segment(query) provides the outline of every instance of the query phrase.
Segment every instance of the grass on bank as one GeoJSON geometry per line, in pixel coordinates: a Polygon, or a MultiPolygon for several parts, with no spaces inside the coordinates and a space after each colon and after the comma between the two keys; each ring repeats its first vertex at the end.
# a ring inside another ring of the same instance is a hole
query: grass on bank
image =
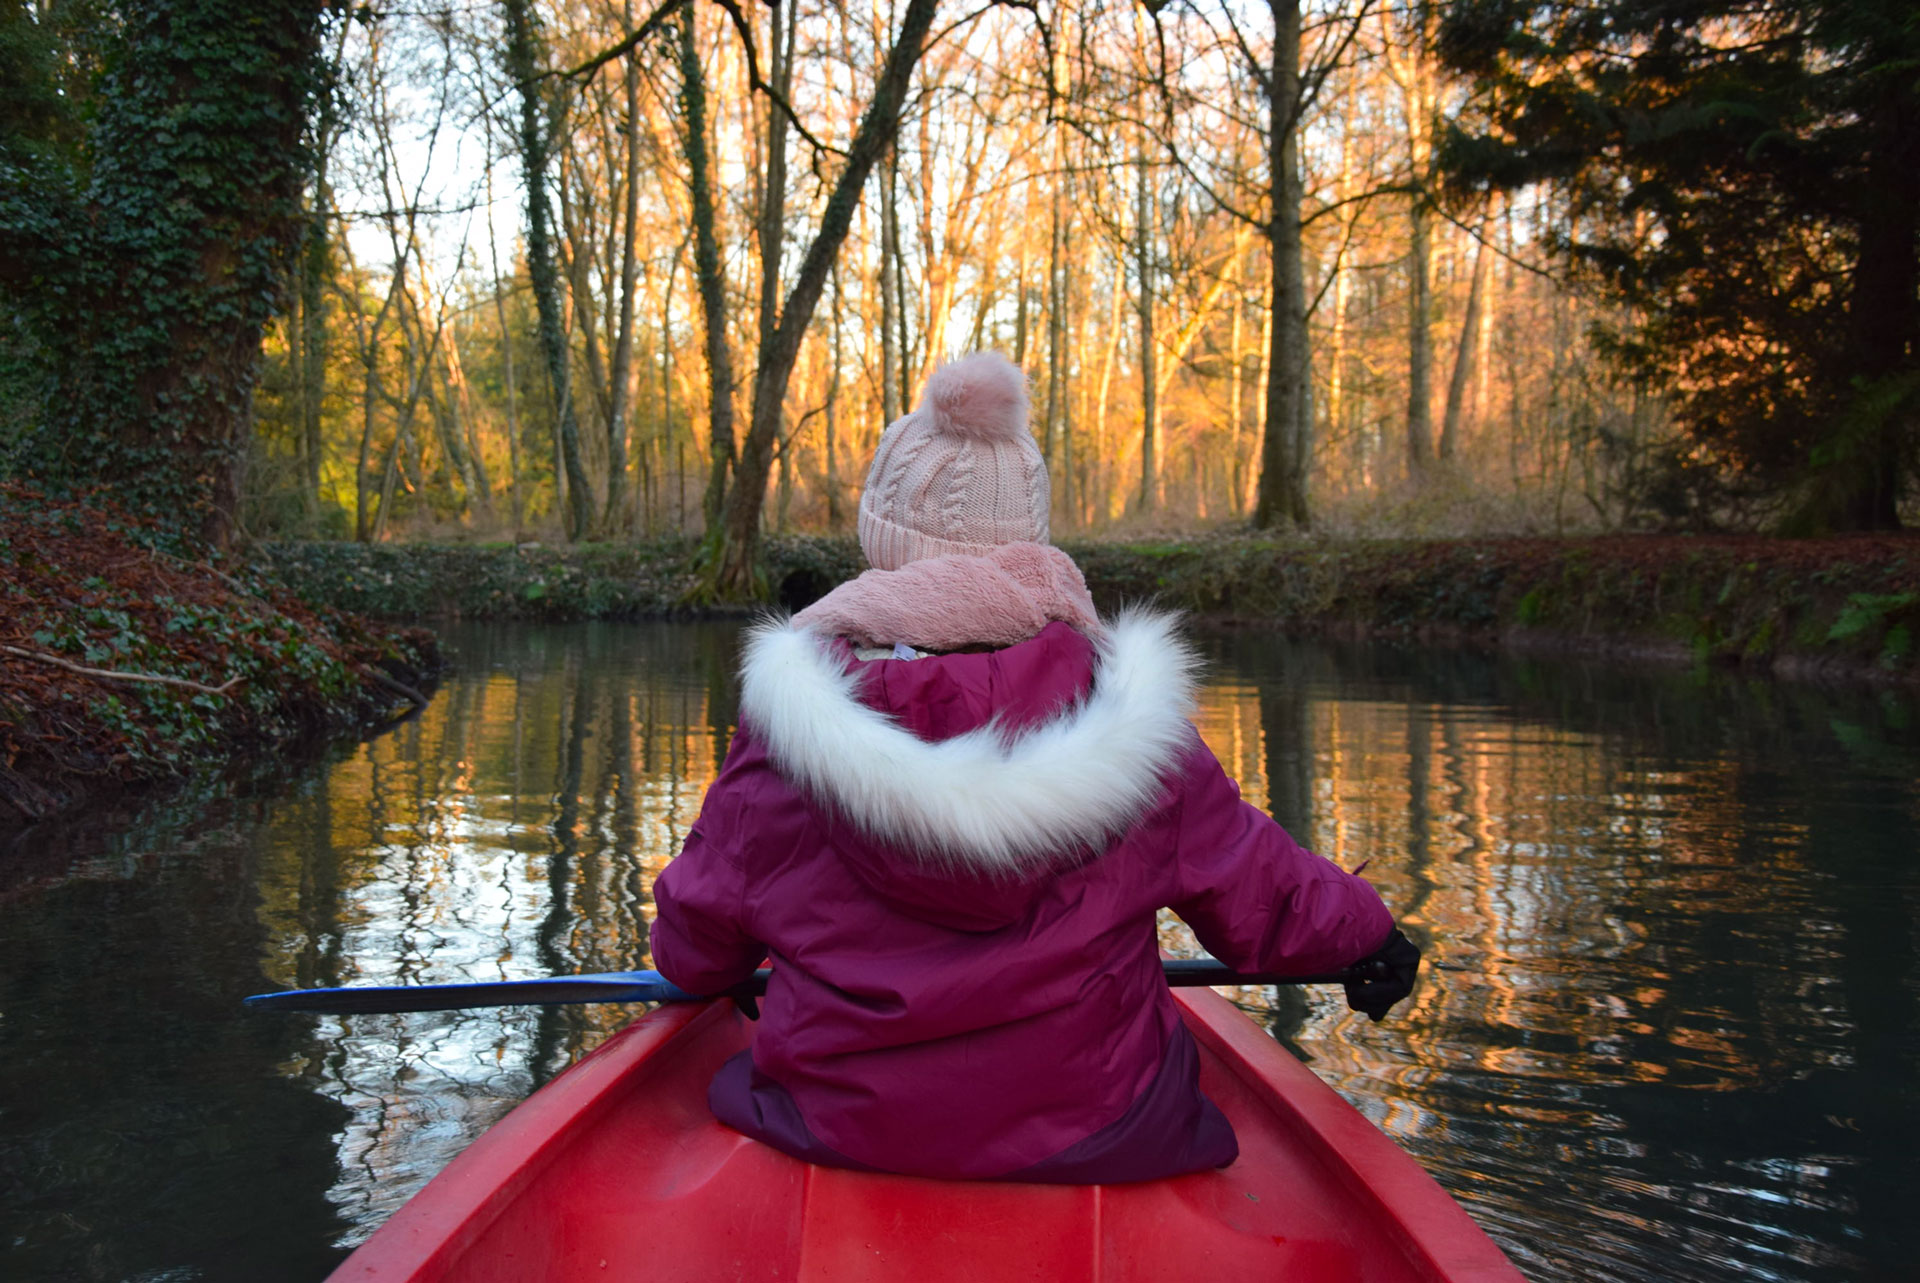
{"type": "MultiPolygon", "coordinates": [[[[1222,534],[1196,538],[1061,543],[1080,564],[1102,609],[1146,599],[1216,621],[1324,633],[1628,650],[1785,668],[1822,665],[1885,677],[1914,678],[1920,622],[1920,538],[1900,534],[1797,541],[1743,536],[1629,535],[1558,538],[1324,539],[1222,534]]],[[[281,543],[258,548],[261,565],[310,601],[388,619],[618,619],[718,613],[686,606],[696,578],[696,540],[671,537],[630,544],[563,547],[540,545],[281,543]]],[[[810,602],[864,566],[851,537],[784,536],[768,541],[769,606],[793,609],[810,602]]]]}

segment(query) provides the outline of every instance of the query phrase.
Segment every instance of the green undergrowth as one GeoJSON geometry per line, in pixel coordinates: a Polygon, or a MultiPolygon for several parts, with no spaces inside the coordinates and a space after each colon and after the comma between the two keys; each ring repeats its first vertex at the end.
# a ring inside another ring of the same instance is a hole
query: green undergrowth
{"type": "MultiPolygon", "coordinates": [[[[1920,677],[1920,538],[1904,535],[1788,541],[1731,536],[1611,536],[1561,539],[1327,540],[1230,535],[1151,541],[1066,541],[1103,610],[1147,600],[1216,622],[1276,626],[1296,631],[1641,653],[1791,670],[1827,668],[1897,678],[1920,677]]],[[[262,561],[296,592],[327,605],[387,618],[500,618],[558,620],[712,614],[686,606],[696,580],[695,540],[675,537],[642,544],[583,546],[278,544],[260,548],[262,561]]],[[[771,541],[767,561],[768,605],[795,609],[862,568],[852,538],[788,537],[771,541]]]]}
{"type": "MultiPolygon", "coordinates": [[[[698,588],[698,540],[687,536],[668,536],[635,543],[552,546],[537,544],[378,544],[315,542],[262,544],[255,551],[256,562],[309,601],[386,619],[511,619],[549,621],[651,618],[751,612],[762,607],[747,605],[732,608],[690,605],[698,588]]],[[[863,568],[857,544],[851,539],[787,537],[770,540],[766,549],[770,604],[803,605],[863,568]]]]}
{"type": "Polygon", "coordinates": [[[440,663],[431,633],[358,617],[299,597],[253,567],[206,552],[198,561],[174,554],[167,530],[121,511],[104,493],[59,501],[14,485],[0,486],[0,742],[0,827],[41,819],[105,794],[367,733],[422,702],[440,663]]]}

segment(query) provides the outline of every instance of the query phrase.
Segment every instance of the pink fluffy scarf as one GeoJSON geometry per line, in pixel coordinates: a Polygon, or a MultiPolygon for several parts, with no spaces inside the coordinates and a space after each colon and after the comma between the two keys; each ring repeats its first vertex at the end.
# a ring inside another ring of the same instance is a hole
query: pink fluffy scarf
{"type": "Polygon", "coordinates": [[[1069,556],[1052,546],[1023,542],[998,546],[985,556],[955,555],[913,561],[894,570],[869,570],[795,615],[793,622],[817,633],[845,637],[859,645],[888,645],[898,642],[938,652],[974,645],[1008,646],[1036,636],[1051,621],[1064,621],[1089,634],[1101,631],[1098,617],[1081,572],[1069,556]]]}

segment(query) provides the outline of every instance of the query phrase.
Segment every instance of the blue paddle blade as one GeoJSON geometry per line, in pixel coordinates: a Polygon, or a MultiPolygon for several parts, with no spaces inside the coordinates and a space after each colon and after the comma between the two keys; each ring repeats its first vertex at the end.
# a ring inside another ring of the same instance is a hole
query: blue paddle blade
{"type": "MultiPolygon", "coordinates": [[[[670,983],[655,970],[562,976],[513,981],[472,982],[430,985],[342,987],[277,992],[250,996],[243,1001],[255,1010],[339,1014],[374,1014],[456,1010],[500,1006],[605,1002],[676,1002],[705,1000],[670,983]]],[[[1309,975],[1238,973],[1211,959],[1162,961],[1167,983],[1173,987],[1340,983],[1361,976],[1365,963],[1341,971],[1309,975]]],[[[765,993],[769,970],[760,969],[752,981],[730,992],[738,998],[765,993]]]]}
{"type": "Polygon", "coordinates": [[[429,985],[342,987],[276,992],[249,996],[244,1001],[255,1010],[341,1014],[440,1011],[495,1006],[600,1002],[666,1002],[702,1000],[665,980],[656,970],[563,976],[515,981],[475,982],[429,985]]]}

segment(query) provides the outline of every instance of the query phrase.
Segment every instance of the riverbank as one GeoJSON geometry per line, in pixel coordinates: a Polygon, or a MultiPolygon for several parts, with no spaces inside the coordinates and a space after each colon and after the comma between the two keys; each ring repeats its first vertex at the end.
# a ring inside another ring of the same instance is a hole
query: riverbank
{"type": "Polygon", "coordinates": [[[117,510],[100,494],[81,503],[51,501],[17,485],[0,485],[0,827],[16,827],[112,795],[251,760],[316,751],[341,737],[366,735],[424,703],[441,666],[433,634],[423,629],[367,619],[292,594],[254,564],[231,560],[205,564],[176,557],[160,529],[117,510]]]}
{"type": "MultiPolygon", "coordinates": [[[[756,608],[692,607],[698,543],[684,535],[619,546],[270,544],[212,566],[177,559],[157,531],[101,503],[52,503],[11,485],[0,492],[0,828],[47,817],[83,800],[247,759],[279,758],[373,731],[421,703],[441,664],[431,633],[412,625],[459,618],[550,621],[744,615],[756,608]]],[[[1102,609],[1148,599],[1219,625],[1722,665],[1783,676],[1920,685],[1920,536],[1903,534],[1795,541],[1719,535],[1333,541],[1226,534],[1185,540],[1061,542],[1077,558],[1102,609]]],[[[862,569],[852,537],[777,537],[767,545],[768,604],[795,610],[862,569]]]]}
{"type": "MultiPolygon", "coordinates": [[[[1725,535],[1329,541],[1232,535],[1164,541],[1061,541],[1079,562],[1102,609],[1148,598],[1223,625],[1274,627],[1302,634],[1376,637],[1732,665],[1781,675],[1920,682],[1920,535],[1880,535],[1801,541],[1725,535]]],[[[694,540],[676,537],[638,545],[557,548],[540,546],[284,544],[260,548],[260,563],[311,601],[387,619],[506,618],[552,620],[700,615],[685,604],[695,579],[694,540]]],[[[767,557],[770,601],[790,609],[806,604],[862,567],[852,538],[790,537],[771,541],[767,557]]]]}

